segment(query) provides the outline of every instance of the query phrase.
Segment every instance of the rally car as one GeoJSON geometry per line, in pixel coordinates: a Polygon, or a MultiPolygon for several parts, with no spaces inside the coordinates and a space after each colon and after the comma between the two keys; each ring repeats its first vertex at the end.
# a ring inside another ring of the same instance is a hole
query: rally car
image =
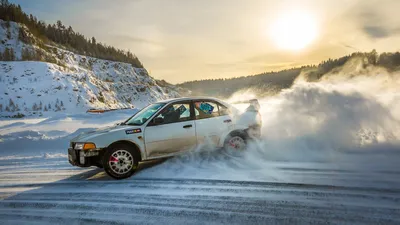
{"type": "Polygon", "coordinates": [[[72,165],[82,167],[96,166],[104,169],[107,174],[116,179],[123,179],[131,176],[137,168],[139,162],[172,156],[195,149],[202,145],[210,145],[238,150],[243,150],[250,139],[260,137],[261,120],[258,111],[259,105],[257,100],[252,100],[246,111],[247,115],[240,116],[237,109],[221,100],[214,98],[199,97],[197,98],[182,98],[172,99],[151,104],[144,108],[124,122],[108,127],[89,132],[82,133],[71,140],[68,155],[69,161],[72,165]]]}

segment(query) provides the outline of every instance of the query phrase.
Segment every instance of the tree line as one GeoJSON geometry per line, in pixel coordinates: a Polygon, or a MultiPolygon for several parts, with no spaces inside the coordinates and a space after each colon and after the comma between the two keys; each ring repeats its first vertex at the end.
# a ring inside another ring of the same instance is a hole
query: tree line
{"type": "MultiPolygon", "coordinates": [[[[47,24],[43,21],[38,20],[36,16],[26,14],[22,9],[20,5],[13,4],[6,0],[0,0],[0,19],[6,21],[11,21],[23,24],[27,26],[32,34],[39,38],[46,43],[52,42],[64,46],[66,49],[76,53],[102,59],[123,62],[128,63],[137,68],[143,68],[143,65],[137,57],[133,53],[112,47],[102,43],[97,42],[96,37],[88,38],[78,32],[75,32],[71,26],[66,27],[59,19],[55,24],[47,24]]],[[[25,39],[19,37],[23,40],[25,39]]]]}
{"type": "Polygon", "coordinates": [[[192,91],[192,95],[201,95],[216,96],[224,98],[228,97],[239,90],[244,89],[251,89],[261,95],[268,95],[276,93],[285,88],[291,87],[294,82],[303,71],[308,82],[318,81],[326,74],[342,66],[352,58],[360,57],[365,59],[364,66],[369,65],[381,66],[390,71],[392,71],[400,69],[400,52],[388,53],[387,52],[379,54],[374,50],[370,52],[358,52],[336,59],[330,59],[323,61],[317,65],[308,65],[296,68],[293,68],[275,72],[273,71],[263,73],[240,77],[225,79],[212,79],[189,81],[177,85],[180,87],[192,91]]]}
{"type": "Polygon", "coordinates": [[[3,53],[0,52],[0,61],[12,61],[16,60],[16,57],[13,49],[7,47],[3,53]]]}

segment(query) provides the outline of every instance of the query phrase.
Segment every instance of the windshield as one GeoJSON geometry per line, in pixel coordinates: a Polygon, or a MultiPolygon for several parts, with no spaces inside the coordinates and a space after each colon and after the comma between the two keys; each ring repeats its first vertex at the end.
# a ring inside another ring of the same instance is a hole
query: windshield
{"type": "Polygon", "coordinates": [[[129,125],[142,125],[151,117],[161,108],[167,103],[156,103],[154,104],[149,105],[140,111],[135,115],[126,121],[124,124],[129,125]]]}

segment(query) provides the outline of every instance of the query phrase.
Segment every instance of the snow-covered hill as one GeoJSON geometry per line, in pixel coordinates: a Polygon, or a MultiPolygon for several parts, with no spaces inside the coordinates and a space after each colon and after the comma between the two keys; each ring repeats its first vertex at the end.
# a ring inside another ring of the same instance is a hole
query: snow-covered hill
{"type": "Polygon", "coordinates": [[[7,23],[0,20],[0,53],[4,55],[8,51],[16,61],[0,61],[0,116],[13,116],[18,114],[31,115],[51,114],[60,111],[69,113],[83,112],[91,108],[106,109],[141,107],[149,103],[162,99],[180,96],[175,88],[167,83],[156,80],[148,75],[147,70],[140,68],[134,68],[131,64],[99,59],[76,54],[58,47],[46,45],[32,34],[25,26],[12,22],[7,23]],[[19,61],[26,58],[38,59],[41,61],[19,61]]]}

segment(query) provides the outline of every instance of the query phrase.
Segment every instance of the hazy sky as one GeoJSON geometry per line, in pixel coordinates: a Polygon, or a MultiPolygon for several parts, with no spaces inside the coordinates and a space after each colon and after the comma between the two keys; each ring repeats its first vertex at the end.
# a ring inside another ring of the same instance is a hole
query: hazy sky
{"type": "Polygon", "coordinates": [[[197,79],[237,77],[312,63],[317,63],[322,60],[338,57],[357,51],[398,51],[400,47],[400,0],[307,0],[177,0],[15,0],[11,0],[11,2],[20,4],[26,13],[31,13],[48,23],[53,23],[59,19],[66,25],[70,25],[77,31],[88,37],[95,36],[98,41],[124,49],[129,49],[138,56],[153,77],[175,83],[197,79]]]}

